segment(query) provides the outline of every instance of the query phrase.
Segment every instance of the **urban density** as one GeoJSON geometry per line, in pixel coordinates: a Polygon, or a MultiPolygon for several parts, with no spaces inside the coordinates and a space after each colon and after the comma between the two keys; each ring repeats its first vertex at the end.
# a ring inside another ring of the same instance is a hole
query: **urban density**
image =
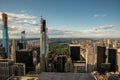
{"type": "MultiPolygon", "coordinates": [[[[0,32],[1,30],[0,36],[2,36],[0,39],[0,80],[120,80],[120,41],[119,30],[120,28],[117,28],[115,32],[113,28],[113,30],[109,30],[114,26],[109,25],[106,27],[102,26],[97,28],[95,28],[92,30],[88,30],[86,31],[90,33],[86,33],[83,29],[83,32],[75,31],[74,31],[76,27],[72,28],[68,26],[67,28],[70,28],[71,32],[66,30],[52,29],[47,26],[48,23],[50,23],[47,19],[51,17],[49,17],[48,16],[46,20],[46,15],[44,15],[44,13],[38,17],[39,23],[34,22],[34,20],[32,24],[32,19],[37,17],[31,16],[28,15],[28,14],[15,16],[15,14],[9,13],[5,11],[1,12],[0,10],[0,32]],[[27,26],[32,25],[39,26],[38,29],[36,28],[27,27],[26,29],[15,27],[10,27],[8,26],[13,24],[17,24],[14,26],[25,25],[27,26]],[[106,34],[105,36],[101,36],[100,31],[102,34],[102,29],[104,33],[101,35],[106,34]],[[13,33],[17,34],[15,38],[12,34],[13,33]],[[86,37],[77,36],[77,34],[82,35],[86,37]],[[24,22],[22,17],[26,17],[24,22]],[[57,37],[58,33],[62,37],[57,37]],[[53,38],[48,36],[52,34],[53,38]],[[31,29],[31,32],[27,31],[27,30],[31,29]],[[13,23],[12,20],[16,20],[13,23]],[[39,37],[35,37],[37,34],[39,37]],[[32,30],[33,32],[34,35],[32,35],[32,30]],[[16,30],[20,30],[20,32],[18,31],[16,30]],[[97,36],[94,35],[97,34],[97,36]],[[26,20],[29,19],[31,20],[26,20]],[[73,31],[71,30],[74,29],[73,31]],[[16,31],[17,33],[14,32],[16,31]],[[29,38],[28,36],[29,33],[29,38]],[[65,36],[67,35],[68,37],[65,36]],[[12,35],[13,37],[11,38],[12,35]]],[[[95,14],[94,17],[95,18],[99,17],[103,18],[108,16],[104,14],[102,15],[95,14]]],[[[74,16],[78,15],[76,11],[73,15],[69,14],[67,15],[74,16]]],[[[120,1],[116,0],[113,4],[118,4],[117,1],[120,2],[120,1]]],[[[119,19],[116,19],[116,24],[119,23],[119,19]]],[[[72,25],[76,24],[76,23],[73,19],[72,25]]],[[[72,2],[70,6],[70,10],[72,10],[72,2]]],[[[111,4],[107,3],[105,4],[112,5],[112,1],[109,3],[111,4]]],[[[98,20],[101,24],[105,22],[103,20],[103,22],[98,20]]],[[[62,0],[60,1],[65,1],[69,2],[69,0],[62,0]]],[[[54,16],[55,20],[50,20],[55,22],[57,22],[54,16]]],[[[87,20],[85,24],[89,24],[89,20],[87,23],[87,20]]],[[[93,1],[101,1],[99,0],[90,0],[93,1]]],[[[35,5],[31,7],[29,8],[34,8],[35,5]]],[[[53,11],[51,10],[57,8],[53,8],[49,11],[53,11]]],[[[91,8],[87,11],[90,12],[91,8]]],[[[87,12],[83,12],[85,14],[87,14],[87,12]]],[[[65,9],[68,6],[67,6],[63,8],[65,9]]],[[[80,15],[82,15],[82,12],[79,14],[80,15]]],[[[21,7],[25,5],[20,5],[21,7]]],[[[77,21],[78,21],[76,17],[75,19],[77,21]]],[[[29,4],[33,4],[35,1],[34,2],[29,4]]],[[[46,5],[43,6],[47,6],[48,2],[46,5]]],[[[37,10],[37,8],[33,10],[37,10]]],[[[58,8],[58,12],[59,14],[59,10],[58,8]]],[[[22,11],[23,13],[26,11],[22,11]]],[[[59,17],[63,17],[62,15],[59,17]]],[[[84,18],[82,18],[83,20],[84,22],[84,18]]],[[[64,22],[66,19],[62,21],[64,22]]],[[[112,21],[109,22],[112,23],[112,21]]],[[[9,0],[8,3],[9,5],[9,0]]],[[[37,4],[39,3],[34,3],[37,4]]]]}
{"type": "Polygon", "coordinates": [[[3,37],[2,42],[0,48],[0,80],[58,80],[58,78],[61,80],[67,80],[65,79],[76,80],[119,80],[120,78],[120,43],[118,40],[108,39],[60,39],[62,40],[56,39],[48,39],[48,29],[46,26],[46,20],[44,20],[41,16],[40,25],[41,23],[40,30],[40,40],[27,40],[25,37],[25,31],[21,31],[21,39],[17,40],[13,39],[14,40],[9,40],[8,33],[8,23],[7,21],[8,17],[6,13],[2,13],[2,20],[3,24],[2,25],[3,37]]]}

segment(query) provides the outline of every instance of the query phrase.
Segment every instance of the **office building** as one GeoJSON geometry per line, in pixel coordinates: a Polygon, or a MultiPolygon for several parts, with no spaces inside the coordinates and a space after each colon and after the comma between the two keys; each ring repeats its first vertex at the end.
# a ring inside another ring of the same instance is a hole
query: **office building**
{"type": "Polygon", "coordinates": [[[65,72],[73,72],[74,70],[74,64],[72,62],[71,58],[67,58],[67,60],[65,64],[65,72]]]}
{"type": "Polygon", "coordinates": [[[10,49],[11,53],[11,59],[15,61],[16,61],[16,53],[17,47],[17,43],[15,39],[12,40],[11,51],[10,49]]]}
{"type": "Polygon", "coordinates": [[[58,58],[57,59],[54,65],[55,72],[64,72],[65,70],[66,57],[65,55],[60,55],[56,57],[58,58]]]}
{"type": "Polygon", "coordinates": [[[101,72],[101,64],[104,63],[105,63],[106,59],[106,54],[105,56],[106,51],[106,47],[102,46],[97,46],[97,71],[101,72]]]}
{"type": "Polygon", "coordinates": [[[14,75],[17,76],[25,76],[25,63],[15,63],[14,66],[14,75]]]}
{"type": "Polygon", "coordinates": [[[2,30],[3,36],[2,43],[3,41],[3,46],[5,49],[5,58],[8,58],[9,56],[9,43],[8,30],[8,25],[7,18],[8,20],[7,15],[8,14],[3,13],[2,16],[2,30]]]}
{"type": "Polygon", "coordinates": [[[94,48],[92,46],[88,46],[86,50],[87,51],[86,54],[86,60],[87,72],[91,72],[95,70],[95,57],[94,48]]]}
{"type": "Polygon", "coordinates": [[[101,63],[101,71],[102,73],[109,72],[111,68],[111,63],[101,63]]]}
{"type": "Polygon", "coordinates": [[[108,43],[107,41],[108,46],[106,47],[110,48],[113,48],[113,44],[112,40],[108,39],[108,43]]]}
{"type": "Polygon", "coordinates": [[[30,71],[35,71],[35,66],[33,60],[33,50],[29,49],[22,49],[17,51],[16,52],[16,63],[25,63],[25,68],[26,66],[25,71],[27,73],[30,71]]]}
{"type": "Polygon", "coordinates": [[[25,35],[25,31],[22,31],[21,34],[21,43],[23,43],[23,47],[25,50],[26,46],[25,35]]]}
{"type": "Polygon", "coordinates": [[[25,41],[25,31],[22,31],[21,34],[21,41],[25,41]]]}
{"type": "Polygon", "coordinates": [[[117,51],[117,60],[118,72],[120,72],[120,48],[118,48],[117,51]]]}
{"type": "Polygon", "coordinates": [[[13,76],[14,72],[14,67],[13,69],[14,62],[8,59],[0,59],[0,80],[6,80],[11,77],[13,76]]]}
{"type": "Polygon", "coordinates": [[[0,49],[0,59],[4,59],[5,57],[5,48],[1,46],[0,49]]]}
{"type": "Polygon", "coordinates": [[[96,71],[97,67],[97,48],[98,44],[95,42],[93,43],[93,47],[94,51],[93,49],[94,57],[94,61],[95,67],[94,67],[96,71]]]}
{"type": "Polygon", "coordinates": [[[70,44],[69,47],[70,56],[72,60],[72,62],[75,62],[80,60],[80,45],[78,44],[79,45],[74,44],[76,45],[73,44],[70,44]]]}
{"type": "Polygon", "coordinates": [[[23,49],[24,49],[24,46],[23,42],[17,41],[17,46],[18,50],[23,49]]]}
{"type": "Polygon", "coordinates": [[[111,63],[111,67],[110,71],[113,72],[115,72],[117,67],[117,50],[115,49],[108,49],[108,63],[111,63]]]}

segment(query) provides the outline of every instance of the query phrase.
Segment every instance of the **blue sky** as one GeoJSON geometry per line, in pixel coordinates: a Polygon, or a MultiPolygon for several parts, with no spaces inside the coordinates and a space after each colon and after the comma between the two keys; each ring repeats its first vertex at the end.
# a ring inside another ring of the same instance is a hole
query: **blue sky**
{"type": "MultiPolygon", "coordinates": [[[[47,25],[49,32],[49,37],[76,37],[99,38],[120,38],[119,33],[120,35],[120,0],[0,0],[0,15],[2,12],[6,12],[8,14],[9,22],[8,27],[9,25],[9,34],[10,38],[20,38],[20,33],[22,30],[26,30],[26,35],[28,38],[31,37],[39,37],[40,23],[40,19],[41,15],[45,20],[46,18],[47,25]]],[[[1,38],[3,36],[1,35],[0,35],[1,38]]],[[[0,32],[1,33],[2,33],[1,29],[0,32]]],[[[0,20],[1,22],[1,17],[0,20]]]]}

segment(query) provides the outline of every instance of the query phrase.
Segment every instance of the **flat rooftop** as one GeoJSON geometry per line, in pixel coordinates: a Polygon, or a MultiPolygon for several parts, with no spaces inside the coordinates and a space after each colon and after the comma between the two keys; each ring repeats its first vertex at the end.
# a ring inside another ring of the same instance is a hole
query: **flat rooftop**
{"type": "Polygon", "coordinates": [[[42,72],[38,78],[38,80],[95,80],[95,79],[91,73],[58,73],[52,72],[54,73],[48,72],[43,72],[43,74],[42,72]]]}
{"type": "Polygon", "coordinates": [[[17,76],[12,79],[13,80],[38,80],[38,78],[37,77],[33,77],[21,76],[17,76]]]}

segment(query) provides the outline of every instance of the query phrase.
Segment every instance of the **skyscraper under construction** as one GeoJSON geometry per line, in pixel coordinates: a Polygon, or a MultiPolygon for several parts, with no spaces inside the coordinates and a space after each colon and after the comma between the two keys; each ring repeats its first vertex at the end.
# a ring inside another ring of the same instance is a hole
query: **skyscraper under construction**
{"type": "Polygon", "coordinates": [[[41,21],[40,34],[40,56],[41,70],[42,72],[46,72],[47,70],[47,56],[48,54],[47,49],[48,51],[47,46],[48,45],[47,42],[48,44],[47,35],[46,22],[46,19],[45,21],[42,17],[41,19],[40,23],[41,21]]]}
{"type": "Polygon", "coordinates": [[[3,21],[2,26],[3,37],[2,41],[3,39],[3,46],[5,49],[5,55],[7,59],[9,55],[9,42],[8,33],[8,29],[7,18],[7,14],[3,13],[2,16],[2,23],[3,21]]]}

